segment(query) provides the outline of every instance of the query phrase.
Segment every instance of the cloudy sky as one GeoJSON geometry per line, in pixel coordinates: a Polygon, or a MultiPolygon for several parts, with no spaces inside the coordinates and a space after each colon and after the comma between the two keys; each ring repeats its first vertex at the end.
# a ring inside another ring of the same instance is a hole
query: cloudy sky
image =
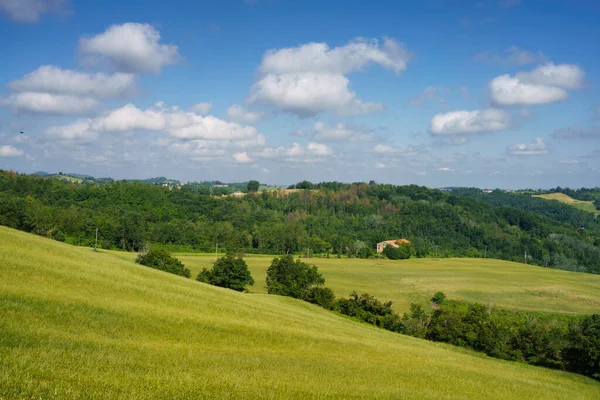
{"type": "Polygon", "coordinates": [[[0,0],[0,45],[3,53],[0,74],[0,168],[20,171],[79,172],[99,177],[136,178],[166,176],[183,180],[258,181],[283,185],[303,180],[377,181],[399,184],[414,183],[433,187],[470,186],[507,188],[600,185],[600,2],[595,0],[351,1],[281,0],[161,1],[99,2],[71,0],[0,0]]]}

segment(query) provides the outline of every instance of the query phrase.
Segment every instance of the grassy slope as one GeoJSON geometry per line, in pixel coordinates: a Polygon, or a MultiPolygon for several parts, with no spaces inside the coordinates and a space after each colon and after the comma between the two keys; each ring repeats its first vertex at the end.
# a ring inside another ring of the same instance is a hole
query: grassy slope
{"type": "Polygon", "coordinates": [[[600,383],[576,375],[492,359],[464,350],[396,334],[350,320],[297,300],[259,294],[243,294],[210,286],[136,265],[124,260],[0,227],[0,398],[83,398],[87,399],[128,398],[143,399],[262,398],[394,398],[417,399],[481,398],[498,399],[592,399],[600,397],[600,383]]]}
{"type": "Polygon", "coordinates": [[[580,210],[592,213],[598,215],[599,213],[594,206],[592,201],[583,201],[574,199],[567,195],[562,193],[549,193],[551,194],[535,195],[532,197],[538,197],[550,200],[556,200],[561,202],[572,206],[580,210]]]}
{"type": "MultiPolygon", "coordinates": [[[[331,287],[338,296],[346,296],[353,290],[370,293],[383,300],[392,300],[397,311],[402,312],[407,311],[411,302],[426,302],[438,290],[444,291],[450,298],[496,305],[507,309],[572,314],[589,314],[600,310],[600,275],[576,273],[490,259],[414,259],[402,261],[349,259],[325,259],[313,258],[307,261],[316,264],[325,277],[327,286],[331,287]]],[[[266,293],[265,283],[266,271],[273,257],[265,256],[247,256],[246,260],[256,282],[252,292],[266,293]]],[[[180,255],[178,257],[190,269],[194,278],[203,267],[210,267],[215,259],[214,255],[180,255]]],[[[116,256],[131,260],[135,260],[135,253],[110,252],[116,256]]]]}

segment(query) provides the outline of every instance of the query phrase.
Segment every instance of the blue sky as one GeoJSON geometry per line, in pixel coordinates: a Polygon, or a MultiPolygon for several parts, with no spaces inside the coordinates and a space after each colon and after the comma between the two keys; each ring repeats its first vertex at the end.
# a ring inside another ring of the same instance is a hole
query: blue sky
{"type": "Polygon", "coordinates": [[[169,1],[91,2],[70,0],[0,0],[0,39],[2,58],[0,101],[0,168],[21,171],[75,172],[118,178],[172,177],[183,180],[259,181],[283,185],[303,180],[379,181],[400,184],[414,183],[433,187],[468,186],[511,188],[569,186],[597,186],[600,178],[600,51],[598,46],[600,3],[592,0],[350,1],[233,0],[214,2],[169,1]]]}

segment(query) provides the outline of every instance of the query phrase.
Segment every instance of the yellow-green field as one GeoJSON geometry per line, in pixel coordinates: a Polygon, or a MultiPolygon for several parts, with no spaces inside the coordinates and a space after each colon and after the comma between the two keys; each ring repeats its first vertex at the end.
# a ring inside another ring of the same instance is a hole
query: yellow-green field
{"type": "Polygon", "coordinates": [[[493,359],[465,350],[397,334],[359,323],[297,300],[255,293],[244,294],[218,288],[144,267],[108,254],[75,247],[0,227],[0,399],[272,399],[361,399],[367,398],[438,399],[600,399],[600,383],[577,375],[493,359]]]}
{"type": "MultiPolygon", "coordinates": [[[[313,258],[304,261],[316,264],[326,280],[326,285],[332,288],[337,296],[347,297],[352,290],[370,293],[382,300],[392,300],[396,311],[402,313],[408,310],[411,302],[426,303],[436,291],[443,291],[449,298],[495,305],[504,309],[567,314],[588,314],[600,311],[600,276],[545,268],[491,259],[413,259],[400,261],[323,258],[313,258]]],[[[249,256],[245,258],[256,284],[249,290],[259,293],[266,293],[265,283],[266,271],[272,260],[272,256],[249,256]]],[[[216,255],[175,254],[191,270],[193,279],[204,268],[211,268],[216,255]]],[[[137,257],[135,253],[108,252],[113,256],[132,261],[137,257]]]]}
{"type": "Polygon", "coordinates": [[[562,193],[549,193],[551,194],[533,195],[533,197],[538,197],[550,200],[556,200],[561,202],[572,206],[583,211],[589,212],[598,215],[599,213],[594,206],[592,201],[583,201],[574,199],[567,195],[562,193]]]}

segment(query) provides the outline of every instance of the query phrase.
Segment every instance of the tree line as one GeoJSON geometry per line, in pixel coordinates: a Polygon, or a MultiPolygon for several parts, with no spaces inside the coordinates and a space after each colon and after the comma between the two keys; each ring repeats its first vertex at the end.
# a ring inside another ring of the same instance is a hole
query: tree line
{"type": "Polygon", "coordinates": [[[191,185],[173,189],[132,181],[79,185],[47,178],[0,171],[0,224],[77,245],[93,246],[97,227],[99,248],[139,251],[148,243],[171,250],[186,251],[214,251],[215,247],[233,252],[274,254],[298,254],[340,257],[374,257],[377,242],[404,237],[412,242],[411,257],[488,257],[583,272],[600,273],[600,224],[594,216],[568,206],[523,195],[511,197],[480,197],[473,194],[457,192],[448,193],[415,185],[399,186],[378,183],[302,182],[292,191],[253,191],[242,197],[223,197],[211,195],[191,185]]]}

